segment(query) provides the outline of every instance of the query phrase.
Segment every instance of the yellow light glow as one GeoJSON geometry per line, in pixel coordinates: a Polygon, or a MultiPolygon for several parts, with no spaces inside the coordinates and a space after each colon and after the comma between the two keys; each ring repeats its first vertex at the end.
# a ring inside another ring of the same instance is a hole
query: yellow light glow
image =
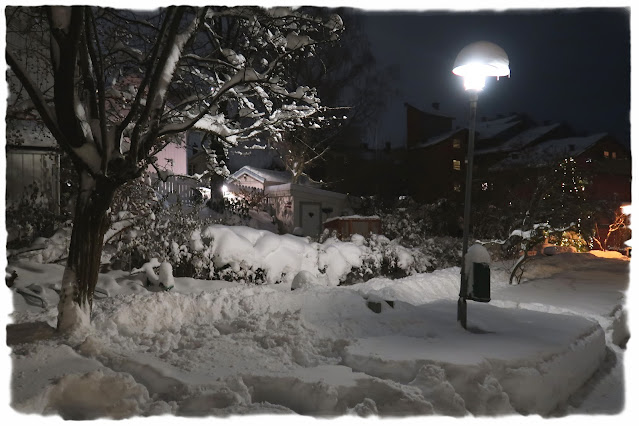
{"type": "Polygon", "coordinates": [[[630,215],[631,213],[631,206],[629,203],[628,205],[624,205],[620,206],[621,210],[621,212],[625,215],[630,215]]]}

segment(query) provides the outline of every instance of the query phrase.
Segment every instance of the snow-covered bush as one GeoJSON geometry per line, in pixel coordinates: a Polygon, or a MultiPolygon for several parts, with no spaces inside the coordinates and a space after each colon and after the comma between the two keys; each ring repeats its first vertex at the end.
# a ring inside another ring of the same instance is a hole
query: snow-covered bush
{"type": "Polygon", "coordinates": [[[170,262],[173,266],[176,276],[191,276],[192,255],[189,248],[191,233],[205,224],[199,216],[199,209],[195,208],[188,210],[183,208],[181,204],[177,204],[166,206],[157,203],[144,216],[137,216],[125,210],[117,213],[121,223],[126,220],[126,228],[118,232],[117,239],[110,239],[108,243],[112,246],[113,256],[111,260],[112,268],[130,270],[138,267],[154,258],[170,262]]]}
{"type": "Polygon", "coordinates": [[[451,202],[443,199],[431,204],[421,204],[416,202],[409,197],[400,197],[391,203],[385,203],[375,197],[367,197],[359,200],[360,204],[357,213],[369,215],[374,214],[381,218],[383,235],[398,245],[411,249],[416,262],[415,271],[440,269],[460,264],[462,243],[460,238],[461,234],[461,229],[457,219],[456,206],[451,202]]]}
{"type": "Polygon", "coordinates": [[[52,236],[60,226],[69,218],[65,213],[60,214],[56,213],[43,193],[34,185],[30,185],[25,192],[25,196],[16,203],[8,203],[6,207],[6,228],[8,233],[7,248],[15,248],[28,247],[38,238],[48,238],[52,236]]]}
{"type": "Polygon", "coordinates": [[[351,241],[360,248],[361,252],[362,265],[352,270],[347,277],[343,284],[350,284],[367,280],[374,277],[382,276],[394,278],[402,277],[416,273],[425,272],[431,264],[430,260],[419,250],[404,247],[395,240],[391,240],[384,236],[374,234],[367,238],[357,234],[351,236],[351,241]]]}

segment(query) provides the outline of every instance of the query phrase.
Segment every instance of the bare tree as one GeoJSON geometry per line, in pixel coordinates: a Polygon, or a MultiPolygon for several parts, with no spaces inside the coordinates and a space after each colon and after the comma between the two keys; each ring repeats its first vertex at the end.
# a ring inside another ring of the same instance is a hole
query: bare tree
{"type": "Polygon", "coordinates": [[[595,231],[592,239],[598,246],[600,250],[605,251],[608,249],[609,240],[611,236],[622,229],[626,229],[628,222],[628,216],[622,212],[620,208],[615,211],[615,217],[613,221],[608,226],[605,236],[602,236],[603,230],[601,233],[597,223],[595,220],[595,231]]]}
{"type": "Polygon", "coordinates": [[[41,119],[71,159],[80,179],[68,260],[63,278],[58,320],[58,330],[71,331],[89,322],[104,236],[109,224],[107,212],[117,189],[143,173],[172,138],[192,128],[198,128],[214,134],[230,145],[265,133],[278,140],[281,130],[303,124],[302,119],[321,118],[321,106],[315,90],[307,86],[293,87],[289,81],[288,64],[300,57],[313,54],[316,46],[338,38],[343,23],[338,15],[332,15],[319,19],[306,13],[283,8],[265,9],[250,7],[174,7],[144,12],[75,6],[71,7],[7,8],[7,28],[15,28],[25,19],[35,15],[41,16],[39,24],[50,47],[38,53],[46,58],[53,84],[51,98],[43,90],[41,76],[33,74],[23,50],[13,49],[33,35],[26,31],[13,31],[6,50],[9,78],[18,80],[41,119]]]}

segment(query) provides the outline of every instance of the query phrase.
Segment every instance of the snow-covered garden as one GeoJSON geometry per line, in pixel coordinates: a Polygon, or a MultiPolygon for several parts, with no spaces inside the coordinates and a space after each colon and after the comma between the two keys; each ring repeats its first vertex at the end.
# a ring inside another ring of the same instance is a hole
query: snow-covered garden
{"type": "MultiPolygon", "coordinates": [[[[629,334],[625,312],[630,260],[616,251],[587,251],[595,240],[602,250],[622,249],[607,240],[629,221],[621,212],[602,237],[596,232],[595,209],[585,198],[586,181],[567,158],[548,176],[535,173],[530,197],[504,196],[509,207],[486,204],[474,211],[472,238],[485,242],[471,247],[490,268],[491,302],[468,304],[468,329],[461,328],[456,316],[462,257],[460,203],[443,198],[432,204],[418,204],[409,195],[387,194],[389,206],[372,194],[354,196],[311,187],[295,192],[310,166],[339,141],[337,129],[368,130],[386,96],[386,74],[374,72],[367,41],[331,9],[179,6],[147,12],[85,6],[8,7],[7,11],[8,124],[13,166],[8,168],[6,294],[7,380],[15,424],[28,414],[73,420],[209,416],[294,414],[321,417],[402,417],[424,415],[455,416],[615,414],[626,409],[624,356],[629,334]],[[244,195],[230,202],[222,185],[230,172],[229,149],[257,141],[276,150],[291,181],[268,186],[266,178],[245,182],[244,195]],[[377,231],[328,232],[328,219],[375,218],[377,231]],[[278,201],[265,202],[268,189],[278,188],[278,201]],[[184,184],[175,177],[191,182],[183,192],[165,189],[184,184]],[[23,161],[35,152],[48,159],[23,161]]],[[[331,160],[343,167],[348,163],[339,155],[331,160]]]]}
{"type": "MultiPolygon", "coordinates": [[[[53,332],[57,319],[57,306],[64,267],[21,259],[8,264],[18,274],[13,283],[14,323],[7,333],[11,346],[11,406],[20,413],[55,414],[69,419],[118,418],[167,414],[182,416],[295,413],[316,416],[497,415],[519,413],[552,416],[580,413],[617,413],[624,409],[623,348],[628,337],[624,307],[629,275],[629,259],[611,252],[569,253],[537,258],[528,265],[526,278],[518,285],[508,285],[508,263],[493,262],[491,303],[470,303],[468,332],[456,323],[456,301],[459,288],[459,267],[446,268],[396,279],[378,278],[349,286],[338,286],[340,279],[370,256],[358,235],[348,243],[330,239],[321,244],[289,235],[282,236],[245,227],[215,225],[191,236],[194,250],[209,250],[209,257],[238,270],[264,270],[265,284],[173,277],[168,263],[152,262],[130,272],[115,270],[100,274],[94,301],[91,325],[64,339],[53,332]]],[[[409,252],[401,252],[398,262],[411,262],[409,252]]]]}

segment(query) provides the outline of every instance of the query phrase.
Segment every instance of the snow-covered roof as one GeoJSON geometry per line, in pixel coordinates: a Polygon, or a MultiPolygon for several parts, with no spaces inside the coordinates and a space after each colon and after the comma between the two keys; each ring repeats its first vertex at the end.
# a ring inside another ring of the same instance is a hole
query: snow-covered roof
{"type": "Polygon", "coordinates": [[[450,138],[456,134],[461,132],[466,129],[455,129],[450,131],[449,131],[436,136],[430,138],[423,142],[411,147],[411,149],[424,148],[436,145],[450,138]]]}
{"type": "Polygon", "coordinates": [[[244,166],[237,171],[229,176],[228,180],[237,180],[243,175],[247,175],[262,183],[290,183],[292,179],[292,174],[287,171],[279,171],[263,169],[250,166],[244,166]]]}
{"type": "Polygon", "coordinates": [[[289,183],[285,183],[287,184],[274,185],[264,189],[264,194],[289,193],[295,193],[297,194],[302,193],[328,198],[346,199],[347,195],[342,193],[335,192],[321,189],[305,185],[289,183]]]}
{"type": "Polygon", "coordinates": [[[560,126],[559,122],[551,125],[532,127],[516,135],[502,144],[496,147],[480,149],[475,152],[478,154],[483,154],[497,152],[508,152],[522,149],[533,142],[560,126]]]}
{"type": "Polygon", "coordinates": [[[49,130],[42,122],[34,120],[15,120],[11,119],[6,121],[6,145],[19,146],[26,148],[32,147],[43,148],[54,148],[58,145],[56,140],[49,130]]]}
{"type": "Polygon", "coordinates": [[[437,101],[428,106],[422,107],[423,106],[418,107],[405,101],[404,105],[415,109],[424,113],[441,117],[448,118],[454,118],[454,115],[445,113],[439,109],[439,107],[435,108],[435,105],[440,105],[437,101]]]}
{"type": "Polygon", "coordinates": [[[521,122],[517,115],[513,115],[506,117],[487,121],[483,121],[476,124],[476,131],[480,140],[485,139],[489,139],[495,137],[505,131],[513,127],[521,122]]]}
{"type": "Polygon", "coordinates": [[[492,169],[500,169],[516,167],[540,167],[561,159],[567,156],[578,156],[600,140],[607,136],[607,132],[583,137],[574,137],[550,140],[528,148],[514,154],[494,165],[492,169]]]}

